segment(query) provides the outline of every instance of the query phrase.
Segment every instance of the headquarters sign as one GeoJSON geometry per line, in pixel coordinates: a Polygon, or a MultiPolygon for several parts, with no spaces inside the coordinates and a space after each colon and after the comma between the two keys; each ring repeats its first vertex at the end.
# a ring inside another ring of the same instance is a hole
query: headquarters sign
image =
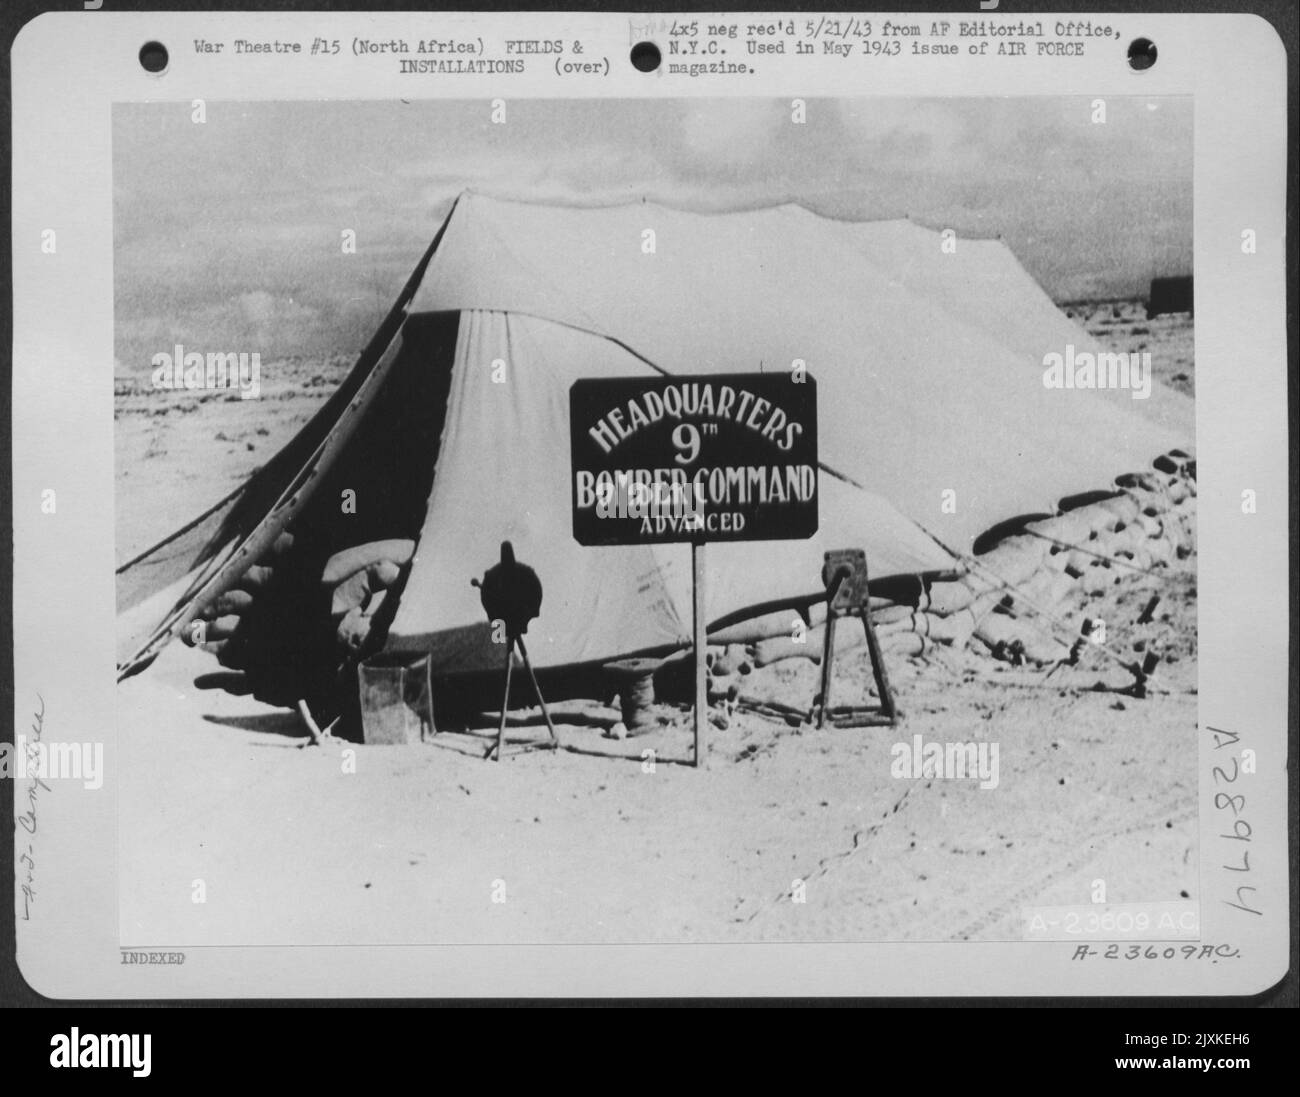
{"type": "Polygon", "coordinates": [[[576,541],[587,546],[682,541],[733,541],[808,538],[818,529],[818,473],[815,382],[811,376],[777,373],[581,380],[571,385],[570,402],[573,530],[576,541]]]}

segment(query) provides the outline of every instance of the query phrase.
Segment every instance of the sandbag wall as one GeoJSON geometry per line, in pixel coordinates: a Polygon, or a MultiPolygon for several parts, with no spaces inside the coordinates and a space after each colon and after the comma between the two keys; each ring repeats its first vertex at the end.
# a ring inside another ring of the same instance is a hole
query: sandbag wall
{"type": "Polygon", "coordinates": [[[411,560],[415,543],[409,539],[392,539],[351,546],[322,561],[309,554],[295,554],[295,537],[283,532],[259,563],[249,567],[230,589],[201,609],[192,628],[182,634],[182,641],[215,655],[222,667],[245,672],[254,693],[274,703],[288,704],[312,689],[328,685],[332,669],[376,646],[370,641],[390,590],[398,584],[411,560]]]}
{"type": "Polygon", "coordinates": [[[1037,665],[1051,664],[1069,657],[1072,636],[1063,633],[1062,618],[1105,589],[1190,557],[1196,549],[1195,502],[1195,461],[1181,453],[1161,458],[1151,472],[1121,477],[1117,495],[1081,505],[1027,526],[974,559],[968,574],[953,582],[931,584],[910,623],[914,639],[902,641],[904,647],[916,653],[928,642],[961,646],[971,641],[997,658],[1037,665]]]}
{"type": "MultiPolygon", "coordinates": [[[[918,585],[914,602],[872,598],[872,616],[886,657],[918,655],[933,645],[961,648],[969,646],[1000,660],[1041,666],[1067,659],[1081,620],[1069,617],[1092,596],[1143,571],[1155,571],[1190,557],[1196,550],[1195,500],[1196,496],[1195,460],[1177,451],[1158,460],[1151,471],[1118,477],[1114,495],[1069,508],[1050,518],[1030,523],[973,559],[961,578],[918,585]]],[[[793,611],[771,614],[757,622],[768,637],[748,644],[732,642],[725,629],[713,636],[709,656],[711,698],[735,698],[741,678],[757,668],[792,657],[820,661],[824,640],[825,606],[813,606],[807,623],[800,626],[793,611]]],[[[862,629],[841,621],[836,633],[837,653],[866,643],[862,629]]]]}

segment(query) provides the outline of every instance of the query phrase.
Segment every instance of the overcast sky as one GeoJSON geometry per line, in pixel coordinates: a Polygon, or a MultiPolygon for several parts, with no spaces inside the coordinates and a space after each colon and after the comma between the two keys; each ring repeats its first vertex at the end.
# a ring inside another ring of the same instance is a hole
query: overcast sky
{"type": "Polygon", "coordinates": [[[794,200],[827,215],[858,220],[908,216],[924,224],[1001,237],[1055,299],[1143,294],[1155,274],[1190,273],[1192,261],[1192,109],[1190,99],[1110,99],[1105,124],[1093,124],[1088,99],[811,100],[805,125],[792,125],[788,100],[509,101],[506,125],[491,125],[487,101],[351,103],[208,103],[205,124],[192,123],[189,104],[119,104],[114,110],[116,351],[122,370],[143,370],[152,354],[181,342],[197,350],[261,348],[264,359],[285,354],[353,353],[366,341],[435,232],[453,197],[466,186],[495,196],[575,204],[647,199],[691,210],[737,209],[794,200]],[[341,254],[341,230],[356,230],[357,255],[341,254]]]}

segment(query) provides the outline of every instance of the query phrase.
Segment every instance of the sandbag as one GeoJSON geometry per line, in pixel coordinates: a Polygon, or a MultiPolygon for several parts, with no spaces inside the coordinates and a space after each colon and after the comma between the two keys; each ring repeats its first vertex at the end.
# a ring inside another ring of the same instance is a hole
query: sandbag
{"type": "Polygon", "coordinates": [[[1019,659],[1041,665],[1058,661],[1068,656],[1068,649],[1042,628],[1032,622],[1018,619],[1002,614],[992,614],[979,624],[974,634],[997,657],[1013,661],[1019,659]]]}
{"type": "Polygon", "coordinates": [[[979,562],[1001,581],[1014,586],[1024,581],[1035,572],[1042,562],[1047,552],[1047,542],[1038,537],[1015,536],[1001,543],[988,553],[979,558],[979,562]]]}
{"type": "MultiPolygon", "coordinates": [[[[872,621],[878,628],[900,622],[909,622],[914,612],[913,606],[890,604],[878,609],[873,608],[871,612],[872,621]]],[[[841,618],[841,626],[847,623],[851,627],[861,627],[853,618],[841,618]]]]}
{"type": "Polygon", "coordinates": [[[210,618],[218,617],[229,614],[244,614],[253,606],[253,596],[249,592],[236,589],[225,592],[219,596],[205,611],[204,616],[210,618]]]}
{"type": "Polygon", "coordinates": [[[1148,567],[1167,565],[1175,555],[1175,549],[1168,538],[1150,538],[1145,545],[1148,561],[1148,567]]]}
{"type": "Polygon", "coordinates": [[[1137,501],[1131,494],[1126,493],[1117,497],[1103,501],[1097,505],[1113,515],[1117,522],[1126,526],[1132,523],[1137,517],[1141,509],[1137,501]]]}
{"type": "Polygon", "coordinates": [[[1081,508],[1078,510],[1030,524],[1026,528],[1042,535],[1070,545],[1080,544],[1088,540],[1092,532],[1087,515],[1082,512],[1091,508],[1081,508]]]}
{"type": "Polygon", "coordinates": [[[1071,551],[1053,544],[1044,560],[1044,567],[1056,573],[1063,573],[1068,565],[1071,551]]]}
{"type": "Polygon", "coordinates": [[[346,578],[333,589],[331,601],[331,617],[336,618],[346,614],[357,607],[365,607],[374,595],[391,587],[400,575],[400,568],[391,560],[382,560],[373,563],[346,578]]]}
{"type": "Polygon", "coordinates": [[[922,632],[933,642],[960,648],[968,643],[976,626],[975,614],[969,609],[964,609],[943,617],[926,614],[918,614],[918,632],[922,632]]]}
{"type": "Polygon", "coordinates": [[[206,624],[206,636],[211,641],[225,640],[234,636],[240,625],[242,618],[233,614],[220,617],[206,624]]]}
{"type": "Polygon", "coordinates": [[[710,674],[721,677],[736,673],[747,674],[753,669],[748,652],[743,644],[730,644],[723,647],[711,647],[706,659],[710,674]]]}
{"type": "Polygon", "coordinates": [[[970,608],[974,614],[977,622],[996,610],[997,606],[1006,604],[1010,599],[1010,592],[1001,588],[980,594],[970,608]]]}
{"type": "MultiPolygon", "coordinates": [[[[917,618],[922,615],[908,608],[906,615],[898,619],[882,623],[875,621],[874,626],[877,636],[880,637],[902,631],[917,631],[917,618]]],[[[836,639],[836,647],[839,648],[840,632],[837,628],[836,639]]],[[[857,630],[862,631],[860,625],[857,630]]]]}
{"type": "Polygon", "coordinates": [[[1023,638],[1023,655],[1026,660],[1041,666],[1059,662],[1069,657],[1069,649],[1065,644],[1040,629],[1035,632],[1026,632],[1023,638]]]}
{"type": "Polygon", "coordinates": [[[1070,513],[1077,516],[1080,521],[1085,524],[1090,535],[1099,535],[1112,529],[1118,520],[1116,515],[1102,503],[1095,503],[1080,508],[1070,513]]]}
{"type": "Polygon", "coordinates": [[[336,634],[339,645],[343,652],[355,654],[363,649],[374,626],[375,615],[385,599],[387,591],[381,591],[364,606],[357,606],[347,612],[338,626],[336,634]]]}
{"type": "Polygon", "coordinates": [[[925,603],[928,612],[941,616],[949,615],[968,607],[976,596],[975,592],[967,582],[959,580],[947,582],[931,583],[925,603]]]}
{"type": "MultiPolygon", "coordinates": [[[[794,641],[789,635],[761,640],[752,645],[752,663],[754,667],[761,667],[790,658],[806,658],[815,663],[820,662],[824,641],[824,627],[810,630],[802,643],[794,641]]],[[[852,630],[842,630],[837,627],[836,636],[836,652],[846,650],[866,641],[860,627],[856,631],[858,640],[854,640],[852,630]]]]}
{"type": "MultiPolygon", "coordinates": [[[[760,639],[793,635],[796,622],[803,623],[804,619],[796,608],[787,608],[744,620],[713,631],[709,635],[709,644],[724,647],[751,642],[756,637],[760,639]]],[[[825,602],[813,604],[809,611],[813,627],[825,618],[825,602]]]]}
{"type": "MultiPolygon", "coordinates": [[[[918,633],[911,630],[894,633],[880,638],[882,653],[892,657],[908,657],[922,654],[925,648],[926,640],[918,633]]],[[[837,641],[837,652],[839,646],[837,641]]]]}
{"type": "Polygon", "coordinates": [[[197,618],[181,631],[180,635],[183,643],[190,647],[197,646],[204,648],[209,644],[231,638],[240,626],[241,618],[235,615],[228,615],[215,619],[207,619],[197,618]]]}
{"type": "Polygon", "coordinates": [[[1142,543],[1117,554],[1117,559],[1125,560],[1133,565],[1135,569],[1147,570],[1151,567],[1153,560],[1146,546],[1151,542],[1144,539],[1142,543]]]}
{"type": "Polygon", "coordinates": [[[1135,489],[1149,492],[1157,490],[1157,481],[1154,473],[1144,472],[1132,472],[1116,477],[1115,482],[1118,486],[1127,489],[1135,489]]]}
{"type": "Polygon", "coordinates": [[[404,565],[410,561],[414,552],[415,542],[409,539],[389,539],[351,547],[333,555],[327,560],[321,578],[322,584],[332,587],[365,568],[383,561],[390,561],[397,565],[404,565]]]}
{"type": "Polygon", "coordinates": [[[1025,600],[1043,609],[1051,610],[1067,599],[1076,588],[1076,581],[1070,576],[1044,569],[1034,576],[1013,595],[1023,595],[1025,600]]]}
{"type": "Polygon", "coordinates": [[[259,565],[252,565],[242,574],[235,585],[236,589],[253,592],[263,589],[269,585],[274,575],[273,569],[267,566],[259,565]]]}
{"type": "Polygon", "coordinates": [[[1145,543],[1147,536],[1145,532],[1141,527],[1134,525],[1129,525],[1117,532],[1111,532],[1099,536],[1096,543],[1096,551],[1104,555],[1113,557],[1125,552],[1132,552],[1145,543]]]}
{"type": "Polygon", "coordinates": [[[1079,580],[1079,586],[1086,594],[1091,595],[1102,592],[1118,580],[1115,570],[1098,560],[1095,566],[1085,570],[1079,580]]]}
{"type": "Polygon", "coordinates": [[[987,616],[977,625],[973,632],[974,637],[991,650],[996,650],[1019,639],[1019,629],[1015,620],[1007,614],[995,613],[987,616]]]}
{"type": "MultiPolygon", "coordinates": [[[[743,620],[719,629],[709,631],[710,646],[727,646],[750,643],[761,639],[788,637],[793,634],[796,621],[803,622],[804,618],[797,608],[791,607],[743,620]]],[[[824,601],[814,601],[808,607],[808,628],[815,628],[823,624],[826,618],[826,605],[824,601]]],[[[869,601],[873,613],[898,605],[889,599],[871,595],[869,601]]]]}
{"type": "Polygon", "coordinates": [[[368,571],[371,575],[373,584],[380,589],[387,589],[395,584],[401,573],[401,568],[399,564],[390,560],[384,560],[372,566],[368,571]]]}
{"type": "Polygon", "coordinates": [[[1065,553],[1064,573],[1074,578],[1079,578],[1088,570],[1097,558],[1090,553],[1076,548],[1065,553]]]}
{"type": "Polygon", "coordinates": [[[1140,527],[1148,537],[1160,537],[1163,531],[1163,524],[1159,518],[1143,513],[1138,516],[1135,524],[1140,527]]]}

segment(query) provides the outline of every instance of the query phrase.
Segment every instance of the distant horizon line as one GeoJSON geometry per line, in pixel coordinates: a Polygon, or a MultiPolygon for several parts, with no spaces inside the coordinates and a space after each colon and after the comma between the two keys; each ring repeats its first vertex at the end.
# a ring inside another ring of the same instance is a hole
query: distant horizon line
{"type": "MultiPolygon", "coordinates": [[[[1149,293],[1145,294],[1127,294],[1059,300],[1053,299],[1053,303],[1060,309],[1090,305],[1093,306],[1126,303],[1149,303],[1149,293]]],[[[360,354],[365,346],[365,342],[353,349],[341,349],[311,353],[267,354],[267,365],[282,361],[288,361],[320,359],[335,356],[342,356],[350,359],[360,354]]],[[[124,363],[115,357],[114,381],[132,379],[137,375],[124,363]],[[129,372],[117,373],[118,366],[129,372]]],[[[1157,277],[1179,278],[1183,277],[1192,278],[1193,274],[1184,275],[1162,275],[1157,277]]],[[[145,365],[146,370],[152,367],[151,359],[145,365]]]]}

